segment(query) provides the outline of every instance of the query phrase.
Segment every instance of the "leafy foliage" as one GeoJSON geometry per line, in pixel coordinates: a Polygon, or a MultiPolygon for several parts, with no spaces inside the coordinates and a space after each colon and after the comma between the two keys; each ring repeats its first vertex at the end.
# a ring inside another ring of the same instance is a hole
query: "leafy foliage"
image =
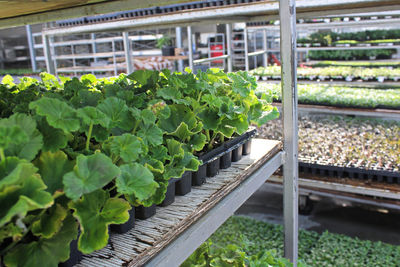
{"type": "Polygon", "coordinates": [[[129,75],[122,74],[118,77],[98,79],[93,75],[85,75],[80,78],[58,78],[45,72],[40,74],[41,79],[23,78],[18,83],[9,76],[4,77],[0,86],[0,202],[3,208],[0,213],[0,239],[4,248],[0,254],[7,266],[40,266],[44,264],[54,266],[68,258],[69,243],[77,237],[78,226],[81,230],[78,245],[80,251],[87,253],[103,248],[108,242],[108,225],[121,224],[128,220],[131,205],[149,206],[160,203],[164,200],[169,178],[180,178],[185,171],[196,171],[200,164],[197,156],[229,139],[246,131],[250,124],[263,122],[278,116],[277,109],[270,105],[272,100],[255,95],[256,81],[245,72],[227,74],[215,68],[194,75],[189,69],[184,73],[178,73],[139,70],[129,75]]]}

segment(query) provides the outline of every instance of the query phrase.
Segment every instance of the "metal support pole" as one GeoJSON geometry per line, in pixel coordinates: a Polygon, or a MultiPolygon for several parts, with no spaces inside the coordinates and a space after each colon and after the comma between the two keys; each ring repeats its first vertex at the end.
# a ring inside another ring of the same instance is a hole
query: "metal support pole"
{"type": "Polygon", "coordinates": [[[228,54],[227,62],[227,66],[228,72],[232,72],[233,70],[232,47],[232,26],[229,22],[227,25],[226,23],[226,31],[227,49],[227,56],[228,54]]]}
{"type": "Polygon", "coordinates": [[[296,69],[297,65],[296,54],[296,13],[295,0],[280,0],[280,45],[282,85],[282,97],[284,149],[285,153],[283,167],[284,189],[284,238],[284,251],[285,257],[291,260],[295,266],[297,266],[298,248],[298,128],[297,124],[298,120],[297,105],[297,90],[296,69]]]}
{"type": "Polygon", "coordinates": [[[245,60],[245,70],[248,71],[249,71],[249,64],[248,47],[248,34],[247,27],[245,27],[244,30],[244,44],[245,60]]]}
{"type": "Polygon", "coordinates": [[[192,71],[194,66],[193,61],[193,52],[192,35],[192,30],[191,26],[187,26],[187,30],[188,46],[188,53],[189,67],[192,71]]]}
{"type": "Polygon", "coordinates": [[[268,66],[268,54],[267,49],[268,51],[267,38],[267,31],[265,30],[263,30],[263,50],[265,51],[263,55],[263,66],[266,67],[268,66]]]}
{"type": "MultiPolygon", "coordinates": [[[[181,27],[177,27],[175,28],[176,34],[176,47],[178,48],[182,48],[182,29],[181,27]]],[[[178,60],[178,71],[181,72],[183,71],[183,60],[178,60]]]]}
{"type": "Polygon", "coordinates": [[[36,55],[34,47],[34,42],[32,34],[31,27],[30,25],[26,25],[26,30],[28,42],[29,50],[30,54],[30,58],[32,70],[34,72],[38,71],[37,70],[36,59],[36,55]]]}
{"type": "MultiPolygon", "coordinates": [[[[92,48],[93,54],[96,54],[97,52],[97,45],[95,40],[96,38],[95,33],[91,33],[92,44],[92,48]]],[[[97,57],[94,57],[94,62],[97,62],[98,61],[97,57]]]]}
{"type": "Polygon", "coordinates": [[[126,66],[127,74],[129,74],[133,72],[134,71],[133,66],[133,62],[131,50],[131,45],[128,32],[123,32],[123,40],[125,55],[126,66]]]}
{"type": "Polygon", "coordinates": [[[51,74],[55,74],[55,66],[52,56],[49,38],[51,38],[50,37],[44,34],[42,34],[43,49],[44,51],[45,60],[46,64],[47,72],[51,74]]]}

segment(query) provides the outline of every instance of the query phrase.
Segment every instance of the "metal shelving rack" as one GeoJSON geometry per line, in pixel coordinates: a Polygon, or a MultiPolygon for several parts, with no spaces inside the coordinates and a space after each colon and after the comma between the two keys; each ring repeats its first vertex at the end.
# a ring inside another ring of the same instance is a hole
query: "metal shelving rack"
{"type": "MultiPolygon", "coordinates": [[[[296,12],[301,17],[314,17],[318,14],[339,14],[345,10],[349,12],[362,12],[370,10],[391,10],[400,8],[400,3],[396,0],[336,0],[328,1],[318,0],[314,1],[299,0],[295,6],[295,0],[282,0],[280,1],[261,1],[249,4],[234,5],[220,9],[214,7],[201,10],[178,12],[161,16],[157,15],[130,20],[120,20],[116,22],[102,23],[83,25],[78,28],[64,29],[50,29],[43,34],[44,52],[49,72],[53,72],[49,41],[50,36],[78,32],[88,32],[108,30],[161,27],[187,25],[189,30],[191,24],[216,22],[229,24],[238,20],[246,21],[281,18],[281,42],[282,60],[283,120],[284,128],[283,151],[278,158],[269,159],[259,170],[259,174],[264,180],[283,163],[284,174],[283,182],[284,200],[285,256],[297,264],[298,224],[297,220],[298,198],[297,136],[297,101],[296,58],[295,54],[296,48],[296,12]]],[[[98,0],[79,5],[65,0],[62,5],[55,7],[49,2],[43,2],[37,7],[25,2],[12,3],[19,6],[12,12],[0,14],[0,28],[50,21],[93,14],[100,14],[135,8],[141,8],[172,3],[168,0],[156,1],[121,0],[111,1],[98,0]]],[[[159,252],[152,260],[157,260],[158,255],[164,259],[160,264],[166,263],[180,253],[181,260],[189,255],[200,243],[196,235],[191,235],[189,230],[185,230],[186,235],[183,241],[180,234],[176,239],[172,238],[167,247],[185,247],[188,243],[188,249],[166,253],[159,252]]],[[[212,216],[203,216],[191,224],[192,227],[197,223],[206,221],[214,227],[226,220],[237,204],[233,205],[233,201],[222,201],[233,195],[228,194],[225,198],[211,207],[209,211],[218,211],[213,208],[222,205],[221,211],[225,211],[225,215],[217,218],[212,216]]],[[[244,200],[251,195],[244,189],[241,193],[244,200]]],[[[178,265],[180,263],[175,260],[172,264],[178,265]]],[[[247,181],[256,181],[250,177],[247,181]]],[[[175,2],[188,2],[186,1],[171,1],[175,2]]],[[[188,57],[193,60],[192,54],[188,57]]],[[[118,234],[114,237],[118,240],[118,234]]],[[[124,262],[131,265],[134,263],[124,262]]]]}

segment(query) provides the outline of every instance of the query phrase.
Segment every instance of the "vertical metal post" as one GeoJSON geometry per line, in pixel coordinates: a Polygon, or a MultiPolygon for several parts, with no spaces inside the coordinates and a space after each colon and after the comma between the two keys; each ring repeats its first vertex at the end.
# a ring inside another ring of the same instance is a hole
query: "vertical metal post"
{"type": "Polygon", "coordinates": [[[249,64],[248,47],[248,34],[247,27],[245,27],[244,30],[244,44],[245,60],[245,70],[248,71],[249,71],[249,64]]]}
{"type": "Polygon", "coordinates": [[[297,108],[297,90],[296,69],[297,65],[296,54],[296,13],[295,0],[280,0],[279,4],[280,8],[280,52],[282,66],[281,66],[283,121],[284,150],[285,152],[283,168],[284,188],[284,238],[284,251],[285,257],[289,259],[297,266],[298,248],[298,129],[297,123],[298,119],[297,108]]]}
{"type": "MultiPolygon", "coordinates": [[[[96,54],[97,52],[97,46],[95,38],[96,39],[95,33],[91,33],[92,44],[92,48],[93,54],[96,54]]],[[[97,57],[94,57],[94,62],[97,62],[98,61],[97,57]]]]}
{"type": "Polygon", "coordinates": [[[187,26],[187,30],[188,46],[188,53],[189,67],[192,71],[194,66],[193,61],[193,52],[192,35],[192,30],[191,26],[187,26]]]}
{"type": "Polygon", "coordinates": [[[228,72],[232,72],[233,70],[233,66],[232,49],[232,26],[229,22],[227,25],[226,23],[226,31],[227,49],[227,56],[228,54],[227,63],[227,68],[228,72]]]}
{"type": "Polygon", "coordinates": [[[131,43],[129,37],[129,33],[127,32],[123,32],[123,41],[125,54],[125,58],[127,67],[126,66],[127,74],[129,74],[133,72],[133,63],[131,49],[131,43]]]}
{"type": "Polygon", "coordinates": [[[42,40],[44,53],[47,71],[47,72],[51,74],[55,74],[55,66],[52,56],[49,38],[51,38],[45,34],[42,34],[42,40]]]}
{"type": "MultiPolygon", "coordinates": [[[[118,74],[118,72],[116,62],[115,46],[115,41],[113,38],[112,43],[113,59],[114,75],[117,76],[118,74]]],[[[132,73],[127,71],[128,75],[129,74],[132,73]]]]}
{"type": "Polygon", "coordinates": [[[268,66],[268,54],[267,49],[268,51],[267,40],[267,32],[264,28],[263,33],[263,48],[264,52],[263,57],[263,66],[266,67],[268,66]]]}
{"type": "MultiPolygon", "coordinates": [[[[181,27],[177,27],[175,28],[176,34],[176,47],[178,48],[182,48],[182,29],[181,27]]],[[[183,60],[178,60],[178,71],[181,72],[183,71],[183,60]]]]}
{"type": "MultiPolygon", "coordinates": [[[[257,51],[257,31],[253,31],[253,43],[254,51],[257,51]]],[[[259,56],[253,56],[253,60],[254,66],[252,67],[257,68],[257,57],[259,56]]]]}
{"type": "Polygon", "coordinates": [[[32,71],[35,72],[37,71],[36,59],[36,55],[34,46],[34,42],[32,34],[31,27],[30,25],[26,25],[26,30],[28,43],[30,55],[30,59],[31,63],[32,71]]]}

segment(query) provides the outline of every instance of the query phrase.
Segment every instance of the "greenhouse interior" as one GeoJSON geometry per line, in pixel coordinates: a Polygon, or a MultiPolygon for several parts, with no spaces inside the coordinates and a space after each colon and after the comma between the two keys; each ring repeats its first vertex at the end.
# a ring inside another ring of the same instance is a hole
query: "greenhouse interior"
{"type": "Polygon", "coordinates": [[[0,1],[0,205],[0,267],[69,267],[166,266],[198,267],[381,266],[400,266],[400,2],[396,0],[209,0],[202,1],[174,0],[6,1],[0,1]]]}

